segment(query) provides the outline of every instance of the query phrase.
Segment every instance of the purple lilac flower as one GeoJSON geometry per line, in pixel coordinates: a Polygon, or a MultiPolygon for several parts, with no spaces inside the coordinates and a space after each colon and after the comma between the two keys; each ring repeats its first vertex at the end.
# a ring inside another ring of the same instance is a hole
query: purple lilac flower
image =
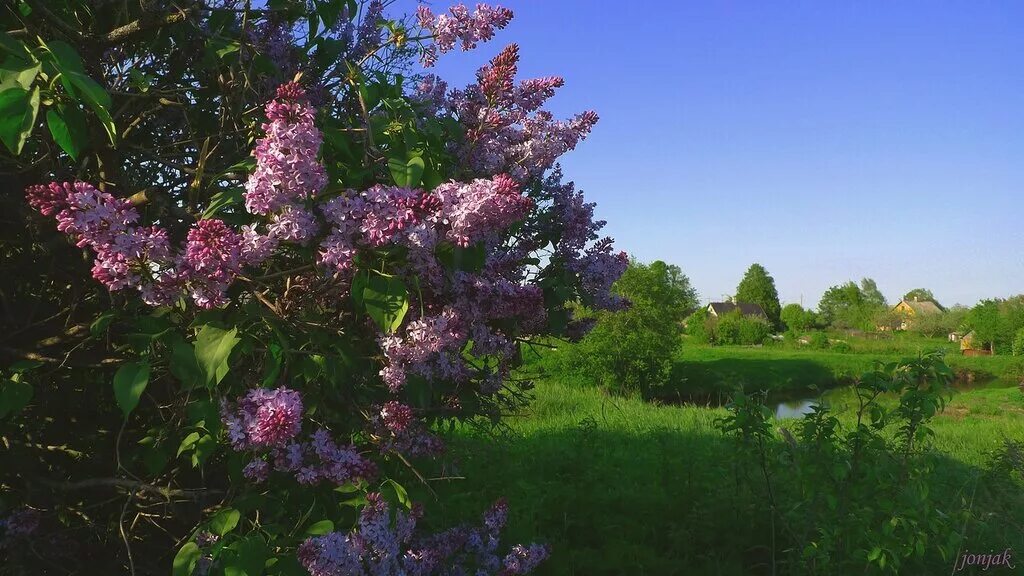
{"type": "Polygon", "coordinates": [[[258,484],[266,481],[269,475],[270,467],[266,461],[257,458],[248,463],[243,469],[242,473],[245,478],[258,484]]]}
{"type": "Polygon", "coordinates": [[[435,63],[438,51],[443,54],[453,50],[456,43],[461,41],[462,50],[471,50],[479,43],[493,38],[495,29],[502,29],[511,21],[513,14],[511,10],[498,6],[491,7],[485,4],[478,4],[472,14],[464,4],[459,4],[450,8],[448,14],[435,15],[426,5],[421,4],[416,12],[419,25],[434,35],[434,46],[427,48],[421,56],[421,63],[428,68],[435,63]]]}
{"type": "Polygon", "coordinates": [[[286,204],[280,207],[280,211],[274,215],[272,223],[268,227],[269,236],[279,240],[296,242],[304,245],[317,233],[319,225],[314,215],[305,209],[295,204],[286,204]]]}
{"type": "Polygon", "coordinates": [[[317,159],[323,136],[313,123],[315,112],[305,100],[305,92],[295,84],[291,83],[278,88],[278,97],[267,104],[266,111],[269,122],[262,125],[266,135],[257,144],[253,154],[256,159],[256,168],[247,181],[245,197],[247,211],[255,214],[267,215],[296,200],[316,197],[326,184],[326,172],[317,159]]]}
{"type": "Polygon", "coordinates": [[[477,179],[467,184],[451,182],[438,186],[434,192],[442,201],[442,213],[450,228],[447,235],[448,239],[461,246],[467,246],[524,218],[533,204],[531,199],[520,194],[519,188],[515,181],[504,175],[498,175],[489,180],[477,179]]]}
{"type": "Polygon", "coordinates": [[[379,494],[370,493],[367,497],[369,503],[361,512],[357,526],[349,533],[335,532],[308,539],[300,545],[297,554],[299,561],[312,576],[332,576],[402,574],[425,576],[472,574],[479,576],[510,576],[530,573],[547,555],[547,549],[541,545],[515,546],[503,559],[498,555],[499,535],[508,508],[501,502],[486,513],[482,526],[460,526],[430,535],[416,535],[416,526],[423,513],[419,506],[414,506],[412,512],[391,511],[379,494]]]}
{"type": "Polygon", "coordinates": [[[221,411],[231,444],[237,450],[260,448],[279,448],[284,446],[299,433],[303,408],[300,393],[283,387],[273,390],[260,388],[251,390],[234,405],[225,402],[221,411]]]}

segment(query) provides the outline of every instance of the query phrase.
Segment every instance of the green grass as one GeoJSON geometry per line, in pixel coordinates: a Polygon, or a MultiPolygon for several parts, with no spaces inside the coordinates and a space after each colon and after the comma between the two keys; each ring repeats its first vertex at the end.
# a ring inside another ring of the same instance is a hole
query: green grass
{"type": "MultiPolygon", "coordinates": [[[[508,497],[511,510],[506,542],[544,541],[554,552],[539,574],[557,575],[732,575],[765,573],[751,567],[763,564],[770,537],[767,519],[751,513],[757,494],[734,482],[736,470],[732,444],[715,428],[714,420],[726,413],[720,408],[657,405],[630,398],[616,398],[578,384],[541,380],[528,413],[509,419],[510,431],[498,439],[481,437],[465,428],[448,435],[452,456],[442,473],[463,478],[433,484],[441,498],[428,506],[439,526],[473,519],[498,497],[508,497]]],[[[957,394],[945,412],[935,419],[937,461],[932,493],[936,506],[950,507],[974,498],[974,509],[985,521],[969,526],[970,543],[980,550],[1011,548],[1024,552],[1024,486],[1016,485],[1013,490],[998,489],[983,479],[983,468],[1005,439],[1024,440],[1024,395],[1014,388],[973,390],[957,394]]],[[[776,368],[777,373],[793,373],[809,358],[821,359],[823,354],[788,352],[775,358],[796,362],[776,368]]],[[[720,350],[684,351],[684,358],[712,362],[727,358],[720,350]]],[[[848,426],[852,418],[850,405],[838,390],[830,400],[848,426]]],[[[866,359],[828,356],[832,365],[860,369],[866,359]]],[[[927,573],[947,573],[950,567],[930,551],[927,573]]],[[[767,360],[773,352],[752,349],[739,355],[742,362],[767,360]]],[[[421,487],[409,486],[421,501],[433,500],[421,487]]],[[[794,419],[779,423],[791,427],[794,419]]]]}
{"type": "MultiPolygon", "coordinates": [[[[800,395],[813,388],[826,389],[841,385],[871,369],[875,361],[894,362],[942,347],[926,347],[927,340],[915,338],[898,353],[874,354],[855,348],[850,352],[789,347],[780,344],[757,347],[729,346],[695,346],[684,343],[676,358],[671,386],[657,395],[664,400],[695,398],[715,399],[729,395],[736,384],[742,384],[749,390],[766,390],[780,397],[800,395]]],[[[967,357],[954,353],[947,353],[945,360],[959,375],[962,386],[971,378],[973,385],[1010,386],[1024,377],[1024,358],[1008,356],[967,357]]],[[[864,339],[847,338],[847,342],[865,343],[864,339]]],[[[942,344],[943,340],[931,340],[935,344],[942,344]]]]}

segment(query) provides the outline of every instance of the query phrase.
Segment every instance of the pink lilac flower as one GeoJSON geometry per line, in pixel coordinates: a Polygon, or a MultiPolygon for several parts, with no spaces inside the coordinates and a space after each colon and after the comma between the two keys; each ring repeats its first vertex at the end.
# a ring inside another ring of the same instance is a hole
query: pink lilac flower
{"type": "Polygon", "coordinates": [[[242,241],[241,239],[240,259],[247,266],[257,266],[269,258],[278,245],[278,239],[272,235],[262,235],[256,230],[255,226],[246,225],[241,228],[242,241]]]}
{"type": "Polygon", "coordinates": [[[533,204],[531,199],[520,194],[519,187],[515,181],[504,175],[498,175],[489,180],[477,179],[467,184],[451,182],[438,186],[433,192],[442,200],[442,214],[449,226],[448,239],[461,246],[467,246],[511,225],[525,217],[533,204]]]}
{"type": "Polygon", "coordinates": [[[381,370],[381,375],[392,391],[396,391],[404,385],[407,371],[426,377],[461,377],[464,369],[459,361],[454,361],[449,357],[459,355],[467,336],[460,321],[458,314],[453,308],[446,308],[439,314],[425,317],[409,322],[406,327],[404,337],[394,336],[383,336],[380,341],[381,347],[388,360],[388,365],[381,370]]]}
{"type": "Polygon", "coordinates": [[[411,408],[397,401],[390,401],[381,407],[380,412],[380,416],[386,428],[392,432],[401,432],[408,427],[413,418],[413,414],[411,408]]]}
{"type": "Polygon", "coordinates": [[[313,123],[315,112],[305,100],[305,92],[295,84],[284,84],[278,91],[278,97],[267,104],[266,111],[269,122],[262,124],[266,135],[259,140],[253,154],[256,159],[256,168],[247,180],[245,195],[246,207],[249,212],[261,215],[267,215],[296,200],[316,197],[326,184],[326,172],[317,159],[323,136],[313,123]]]}
{"type": "Polygon", "coordinates": [[[31,185],[26,188],[26,198],[29,205],[34,209],[38,211],[45,216],[52,216],[65,209],[68,205],[68,197],[75,191],[73,183],[61,183],[54,182],[44,185],[31,185]]]}
{"type": "Polygon", "coordinates": [[[232,446],[237,450],[261,448],[279,448],[284,446],[299,433],[303,408],[300,393],[283,387],[273,390],[260,388],[251,390],[234,405],[225,402],[222,406],[222,417],[232,446]]]}
{"type": "Polygon", "coordinates": [[[427,68],[435,63],[438,50],[442,54],[452,50],[460,40],[463,50],[471,50],[479,43],[493,38],[495,29],[504,29],[513,17],[512,11],[499,6],[492,7],[485,4],[478,4],[472,14],[464,4],[452,6],[447,14],[436,15],[425,5],[418,6],[417,15],[419,26],[430,32],[434,37],[434,46],[427,48],[421,56],[421,63],[427,68]]]}
{"type": "Polygon", "coordinates": [[[300,206],[292,204],[286,204],[280,207],[280,211],[274,215],[272,222],[268,227],[269,235],[277,240],[297,242],[304,245],[317,233],[319,225],[314,215],[300,206]]]}

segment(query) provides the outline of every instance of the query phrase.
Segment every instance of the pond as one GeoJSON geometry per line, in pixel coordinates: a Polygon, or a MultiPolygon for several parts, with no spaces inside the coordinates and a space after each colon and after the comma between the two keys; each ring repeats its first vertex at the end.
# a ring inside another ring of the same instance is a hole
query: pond
{"type": "MultiPolygon", "coordinates": [[[[801,418],[812,411],[818,405],[827,401],[826,396],[832,391],[827,391],[814,395],[806,395],[791,399],[769,401],[768,406],[772,409],[776,419],[794,419],[801,418]]],[[[985,381],[974,381],[970,382],[962,380],[955,381],[953,385],[954,393],[968,390],[990,388],[1006,388],[1018,386],[1017,382],[1005,379],[996,379],[985,381]]]]}

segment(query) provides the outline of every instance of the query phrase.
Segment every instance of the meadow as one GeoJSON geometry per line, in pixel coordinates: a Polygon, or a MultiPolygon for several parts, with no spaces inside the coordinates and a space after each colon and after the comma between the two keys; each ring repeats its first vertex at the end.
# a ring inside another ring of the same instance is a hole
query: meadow
{"type": "MultiPolygon", "coordinates": [[[[739,479],[758,474],[752,465],[735,457],[735,445],[719,431],[715,423],[727,410],[711,405],[679,405],[619,397],[565,378],[539,378],[534,403],[493,440],[465,427],[449,435],[454,455],[445,472],[461,479],[440,483],[438,515],[449,522],[468,518],[485,503],[505,495],[511,505],[510,536],[542,538],[553,547],[551,559],[539,571],[543,574],[768,574],[769,517],[753,512],[764,494],[739,479]]],[[[945,410],[934,419],[934,471],[929,480],[931,500],[938,509],[965,502],[973,513],[964,548],[1024,551],[1024,492],[1018,482],[993,471],[993,457],[1007,440],[1024,441],[1024,396],[1015,386],[957,390],[945,410]]],[[[838,386],[842,376],[867,369],[878,355],[866,353],[798,350],[781,347],[689,347],[682,345],[675,369],[695,379],[743,377],[784,388],[813,377],[838,386]]],[[[905,566],[906,574],[947,574],[953,562],[930,549],[920,563],[905,566]]],[[[853,424],[855,402],[842,386],[826,396],[845,428],[853,424]]],[[[1013,363],[1003,358],[960,358],[949,355],[950,365],[999,373],[1013,363]]],[[[532,366],[550,366],[560,352],[548,350],[532,366]]],[[[799,419],[776,420],[773,425],[795,431],[799,419]]]]}

